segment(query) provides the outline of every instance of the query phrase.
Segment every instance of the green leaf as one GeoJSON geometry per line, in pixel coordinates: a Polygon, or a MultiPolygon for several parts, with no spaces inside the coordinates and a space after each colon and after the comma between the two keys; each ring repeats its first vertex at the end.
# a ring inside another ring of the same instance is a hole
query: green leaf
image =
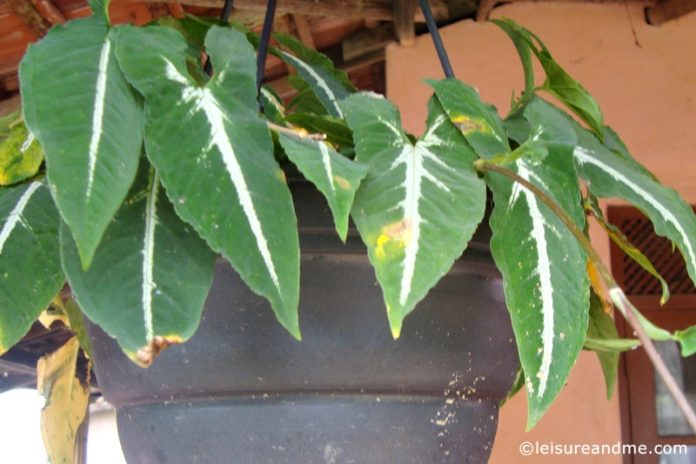
{"type": "Polygon", "coordinates": [[[487,158],[502,154],[508,153],[510,149],[504,127],[494,107],[483,102],[476,89],[456,80],[450,79],[438,81],[425,81],[435,89],[437,97],[450,119],[462,132],[469,144],[480,157],[487,158]]]}
{"type": "Polygon", "coordinates": [[[104,22],[95,18],[70,21],[66,26],[56,26],[37,44],[30,46],[20,66],[20,77],[25,121],[30,130],[39,140],[45,152],[49,185],[63,220],[68,224],[78,246],[83,267],[87,268],[107,226],[126,195],[135,175],[142,143],[142,112],[139,102],[120,71],[114,52],[112,34],[104,22]]]}
{"type": "Polygon", "coordinates": [[[336,146],[342,148],[351,147],[353,143],[352,131],[348,128],[344,120],[325,115],[320,115],[308,113],[300,112],[286,116],[286,120],[294,125],[301,127],[311,133],[317,133],[326,135],[326,140],[336,146]]]}
{"type": "Polygon", "coordinates": [[[85,314],[118,341],[125,353],[138,364],[149,365],[159,350],[169,344],[183,342],[193,334],[198,325],[202,309],[213,275],[214,255],[191,227],[180,220],[161,189],[157,175],[152,173],[144,195],[137,195],[121,208],[107,230],[89,271],[82,271],[75,245],[65,227],[61,227],[61,244],[63,265],[75,299],[85,314]]]}
{"type": "Polygon", "coordinates": [[[399,336],[404,318],[451,267],[464,250],[484,214],[486,193],[484,183],[478,177],[472,165],[476,157],[458,131],[450,122],[435,98],[431,99],[426,133],[413,145],[403,131],[397,109],[386,100],[375,94],[363,93],[352,95],[342,102],[349,126],[353,130],[358,161],[368,165],[368,174],[357,193],[351,215],[368,250],[368,255],[383,291],[392,333],[395,338],[399,336]]]}
{"type": "Polygon", "coordinates": [[[270,121],[280,123],[286,118],[286,110],[280,98],[273,90],[270,86],[265,85],[261,87],[259,94],[259,99],[261,104],[264,109],[264,116],[270,121]]]}
{"type": "Polygon", "coordinates": [[[92,10],[93,17],[102,21],[108,25],[110,21],[109,12],[110,0],[88,0],[89,5],[92,10]]]}
{"type": "Polygon", "coordinates": [[[295,38],[281,34],[274,34],[275,39],[284,47],[290,50],[293,54],[279,50],[271,51],[288,64],[295,68],[301,78],[306,81],[329,114],[342,119],[343,115],[338,102],[352,93],[356,90],[343,72],[336,70],[331,61],[324,55],[313,50],[307,48],[295,38]]]}
{"type": "Polygon", "coordinates": [[[525,378],[523,370],[520,368],[518,368],[515,379],[512,386],[508,392],[506,396],[499,404],[499,408],[500,408],[516,395],[525,385],[525,378]]]}
{"type": "Polygon", "coordinates": [[[89,357],[92,358],[92,354],[91,345],[86,326],[84,321],[84,317],[78,304],[71,298],[69,298],[64,305],[64,312],[71,330],[79,342],[80,346],[89,357]]]}
{"type": "Polygon", "coordinates": [[[292,201],[283,173],[273,157],[272,139],[265,122],[259,117],[256,96],[256,63],[254,51],[243,34],[232,29],[212,27],[205,40],[216,73],[205,86],[197,86],[187,74],[184,62],[186,44],[180,33],[168,28],[154,27],[144,28],[124,27],[119,30],[117,52],[121,64],[129,79],[146,98],[146,154],[157,169],[168,194],[181,218],[192,225],[214,250],[225,256],[252,290],[269,299],[280,322],[299,339],[298,305],[299,295],[299,243],[292,201]],[[181,136],[184,127],[186,137],[181,136]]]}
{"type": "Polygon", "coordinates": [[[288,76],[288,84],[295,89],[297,93],[290,101],[287,108],[295,114],[310,114],[322,116],[326,116],[330,115],[322,102],[317,96],[310,85],[306,82],[298,74],[292,74],[288,76]]]}
{"type": "Polygon", "coordinates": [[[629,257],[643,268],[647,272],[661,282],[662,291],[661,304],[665,304],[670,297],[670,293],[668,284],[655,268],[648,258],[636,247],[631,242],[619,228],[607,221],[597,201],[596,197],[590,194],[586,204],[589,209],[600,225],[615,244],[629,257]]]}
{"type": "Polygon", "coordinates": [[[679,330],[674,333],[674,339],[680,343],[681,347],[681,353],[682,357],[687,357],[693,355],[696,351],[696,326],[692,326],[684,330],[679,330]]]}
{"type": "Polygon", "coordinates": [[[59,217],[48,189],[44,182],[35,181],[8,188],[0,188],[0,283],[0,355],[21,339],[41,312],[46,309],[64,283],[64,277],[60,265],[60,257],[58,245],[58,229],[59,217]]]}
{"type": "Polygon", "coordinates": [[[337,232],[340,238],[345,242],[348,229],[348,219],[355,195],[361,181],[367,173],[367,169],[362,165],[352,161],[339,154],[331,145],[323,141],[316,141],[286,134],[279,132],[279,139],[288,157],[297,167],[304,176],[315,185],[320,192],[326,197],[332,212],[337,232]]]}
{"type": "Polygon", "coordinates": [[[525,86],[521,101],[512,109],[513,113],[518,108],[523,107],[527,99],[533,96],[535,88],[535,82],[534,71],[531,59],[531,48],[529,44],[516,30],[515,23],[508,19],[494,19],[490,21],[500,27],[509,37],[513,42],[521,61],[524,70],[525,86]]]}
{"type": "Polygon", "coordinates": [[[280,33],[275,33],[274,38],[281,46],[290,51],[293,55],[314,68],[318,68],[324,71],[332,80],[338,83],[346,90],[351,93],[358,91],[353,84],[345,71],[337,69],[332,61],[325,55],[304,45],[301,41],[291,35],[280,33]]]}
{"type": "Polygon", "coordinates": [[[546,79],[542,88],[553,95],[582,119],[600,138],[603,134],[604,130],[602,113],[595,99],[555,61],[544,43],[533,33],[509,19],[495,21],[512,39],[517,48],[526,70],[527,69],[528,53],[523,46],[517,46],[524,42],[536,56],[546,73],[546,79]]]}
{"type": "MultiPolygon", "coordinates": [[[[596,339],[601,342],[616,342],[621,340],[618,334],[613,318],[605,312],[600,298],[593,291],[590,296],[589,319],[587,331],[587,338],[585,342],[585,348],[595,350],[602,369],[605,380],[607,398],[611,399],[615,388],[617,376],[620,351],[610,351],[611,344],[609,347],[602,345],[593,344],[591,340],[596,339]]],[[[633,343],[627,349],[633,348],[637,345],[636,341],[630,341],[633,343]]]]}
{"type": "MultiPolygon", "coordinates": [[[[529,412],[528,428],[533,427],[553,402],[563,387],[582,347],[587,328],[589,292],[585,252],[557,216],[530,191],[496,174],[487,174],[487,180],[493,192],[495,205],[491,219],[492,237],[491,250],[496,263],[503,276],[505,295],[511,317],[526,383],[529,412]]],[[[545,192],[573,219],[581,230],[585,224],[578,183],[572,160],[573,140],[572,127],[559,124],[549,106],[540,100],[533,100],[523,113],[532,128],[532,136],[546,143],[549,154],[541,163],[531,163],[524,159],[518,159],[510,169],[545,192]]]]}
{"type": "Polygon", "coordinates": [[[0,186],[5,186],[14,184],[34,176],[38,171],[43,161],[43,152],[38,142],[33,135],[28,130],[20,118],[9,126],[6,131],[0,131],[0,186]]]}
{"type": "Polygon", "coordinates": [[[675,191],[660,184],[641,170],[626,162],[603,145],[592,135],[576,124],[578,144],[574,152],[574,158],[579,174],[589,183],[589,191],[597,197],[612,198],[621,198],[638,207],[651,221],[657,234],[669,238],[679,249],[685,259],[687,270],[693,282],[696,283],[696,217],[691,208],[675,191]]]}

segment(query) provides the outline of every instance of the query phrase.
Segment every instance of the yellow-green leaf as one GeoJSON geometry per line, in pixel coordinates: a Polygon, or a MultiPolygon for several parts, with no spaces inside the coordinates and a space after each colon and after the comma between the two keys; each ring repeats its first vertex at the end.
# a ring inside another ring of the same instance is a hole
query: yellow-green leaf
{"type": "Polygon", "coordinates": [[[14,184],[34,176],[38,171],[43,160],[43,153],[38,142],[28,130],[20,117],[19,119],[9,124],[6,130],[0,130],[0,186],[5,186],[14,184]]]}
{"type": "Polygon", "coordinates": [[[86,416],[89,399],[89,363],[79,363],[80,368],[78,372],[79,352],[80,344],[75,338],[71,338],[67,343],[54,352],[40,359],[37,365],[37,381],[39,393],[44,396],[46,402],[41,415],[41,430],[44,443],[50,462],[54,464],[66,464],[77,463],[77,439],[80,428],[86,416]]]}

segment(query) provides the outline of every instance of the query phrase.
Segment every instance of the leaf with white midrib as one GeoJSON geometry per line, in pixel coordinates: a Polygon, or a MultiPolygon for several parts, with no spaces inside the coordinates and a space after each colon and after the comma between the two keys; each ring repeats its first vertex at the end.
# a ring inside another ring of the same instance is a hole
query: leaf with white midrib
{"type": "Polygon", "coordinates": [[[193,334],[199,322],[204,301],[212,281],[214,261],[214,255],[191,227],[180,220],[160,188],[158,176],[154,172],[148,177],[145,171],[137,183],[145,188],[146,194],[136,196],[124,204],[110,225],[88,271],[81,270],[74,242],[63,225],[61,232],[62,260],[73,293],[84,313],[118,341],[123,349],[134,361],[144,365],[149,364],[157,350],[167,344],[183,342],[193,334]]]}
{"type": "Polygon", "coordinates": [[[430,100],[427,132],[413,145],[402,130],[398,111],[386,100],[374,94],[354,94],[341,103],[354,134],[358,161],[368,165],[368,174],[356,195],[352,215],[362,239],[366,243],[370,260],[375,268],[378,281],[382,288],[393,335],[398,338],[404,318],[452,266],[454,260],[461,255],[483,215],[485,203],[485,186],[473,169],[474,154],[435,100],[430,100]]]}
{"type": "Polygon", "coordinates": [[[279,132],[279,140],[289,158],[298,168],[305,178],[314,184],[326,198],[332,212],[337,232],[340,238],[345,241],[348,229],[348,220],[354,197],[361,181],[367,173],[367,169],[360,164],[346,158],[339,153],[325,141],[316,141],[285,134],[279,132]]]}
{"type": "Polygon", "coordinates": [[[685,260],[687,270],[692,280],[696,285],[696,218],[690,206],[673,190],[660,184],[645,171],[619,157],[574,122],[577,131],[579,141],[574,153],[574,159],[581,177],[588,181],[590,191],[598,197],[611,198],[621,198],[633,204],[646,214],[652,223],[657,234],[668,238],[677,246],[685,260]]]}
{"type": "MultiPolygon", "coordinates": [[[[492,231],[491,252],[503,276],[505,294],[525,376],[529,411],[528,428],[535,425],[555,399],[563,387],[584,342],[588,318],[589,284],[586,273],[586,257],[582,248],[555,213],[542,203],[531,190],[496,174],[487,174],[487,181],[494,195],[494,208],[491,220],[492,231]]],[[[508,167],[524,179],[540,188],[568,213],[581,230],[585,224],[577,178],[572,161],[572,153],[575,140],[572,127],[558,120],[549,105],[539,100],[533,100],[524,111],[524,117],[529,121],[531,130],[529,137],[544,145],[550,154],[542,160],[537,161],[521,158],[508,167]]]]}
{"type": "Polygon", "coordinates": [[[275,34],[276,40],[285,48],[289,49],[291,53],[275,49],[270,51],[295,69],[299,76],[308,84],[327,112],[334,117],[344,118],[339,102],[356,90],[352,85],[343,71],[336,70],[328,58],[314,50],[308,49],[300,42],[293,37],[281,34],[275,34]]]}
{"type": "Polygon", "coordinates": [[[135,94],[124,78],[115,57],[112,31],[101,16],[72,21],[65,25],[54,28],[37,44],[30,46],[20,66],[21,93],[26,124],[39,140],[45,152],[49,184],[62,217],[68,224],[78,245],[83,266],[88,267],[105,229],[123,200],[135,176],[142,143],[142,110],[135,94]]]}
{"type": "Polygon", "coordinates": [[[0,190],[0,354],[20,340],[40,313],[45,309],[63,285],[64,279],[60,264],[60,258],[58,244],[58,225],[59,217],[47,187],[43,181],[33,181],[0,190]]]}
{"type": "Polygon", "coordinates": [[[162,27],[137,28],[123,27],[117,33],[117,55],[127,77],[144,96],[147,116],[145,128],[146,154],[156,168],[168,195],[181,218],[192,225],[214,251],[221,253],[232,265],[251,289],[269,300],[280,322],[295,336],[300,338],[297,308],[299,297],[299,243],[292,201],[283,173],[274,158],[272,139],[265,122],[259,117],[256,96],[256,67],[253,49],[242,33],[231,29],[212,27],[206,37],[206,47],[216,73],[206,85],[200,87],[189,77],[185,63],[186,42],[177,31],[162,27]],[[187,128],[187,139],[179,136],[182,126],[187,128]]]}

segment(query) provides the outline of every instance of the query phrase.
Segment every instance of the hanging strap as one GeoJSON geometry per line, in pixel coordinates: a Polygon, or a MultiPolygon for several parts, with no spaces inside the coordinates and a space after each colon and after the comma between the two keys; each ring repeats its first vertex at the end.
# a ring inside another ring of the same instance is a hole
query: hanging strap
{"type": "Polygon", "coordinates": [[[269,0],[268,2],[264,20],[262,32],[257,55],[257,91],[259,93],[264,76],[266,60],[268,49],[276,8],[277,0],[269,0]]]}
{"type": "Polygon", "coordinates": [[[432,39],[442,67],[444,73],[446,78],[455,78],[454,73],[449,58],[432,13],[428,0],[419,0],[420,6],[426,21],[427,26],[432,39]]]}

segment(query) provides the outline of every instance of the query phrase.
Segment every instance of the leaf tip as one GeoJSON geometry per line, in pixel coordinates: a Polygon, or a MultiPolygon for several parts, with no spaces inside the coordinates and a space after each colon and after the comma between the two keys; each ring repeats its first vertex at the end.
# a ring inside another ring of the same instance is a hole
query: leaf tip
{"type": "Polygon", "coordinates": [[[530,405],[528,415],[526,426],[525,428],[525,432],[529,432],[536,426],[543,415],[544,411],[537,410],[535,407],[530,405]]]}
{"type": "Polygon", "coordinates": [[[394,315],[389,305],[387,305],[387,311],[389,318],[391,333],[394,340],[398,340],[400,337],[402,327],[403,319],[402,317],[398,317],[394,315]]]}

